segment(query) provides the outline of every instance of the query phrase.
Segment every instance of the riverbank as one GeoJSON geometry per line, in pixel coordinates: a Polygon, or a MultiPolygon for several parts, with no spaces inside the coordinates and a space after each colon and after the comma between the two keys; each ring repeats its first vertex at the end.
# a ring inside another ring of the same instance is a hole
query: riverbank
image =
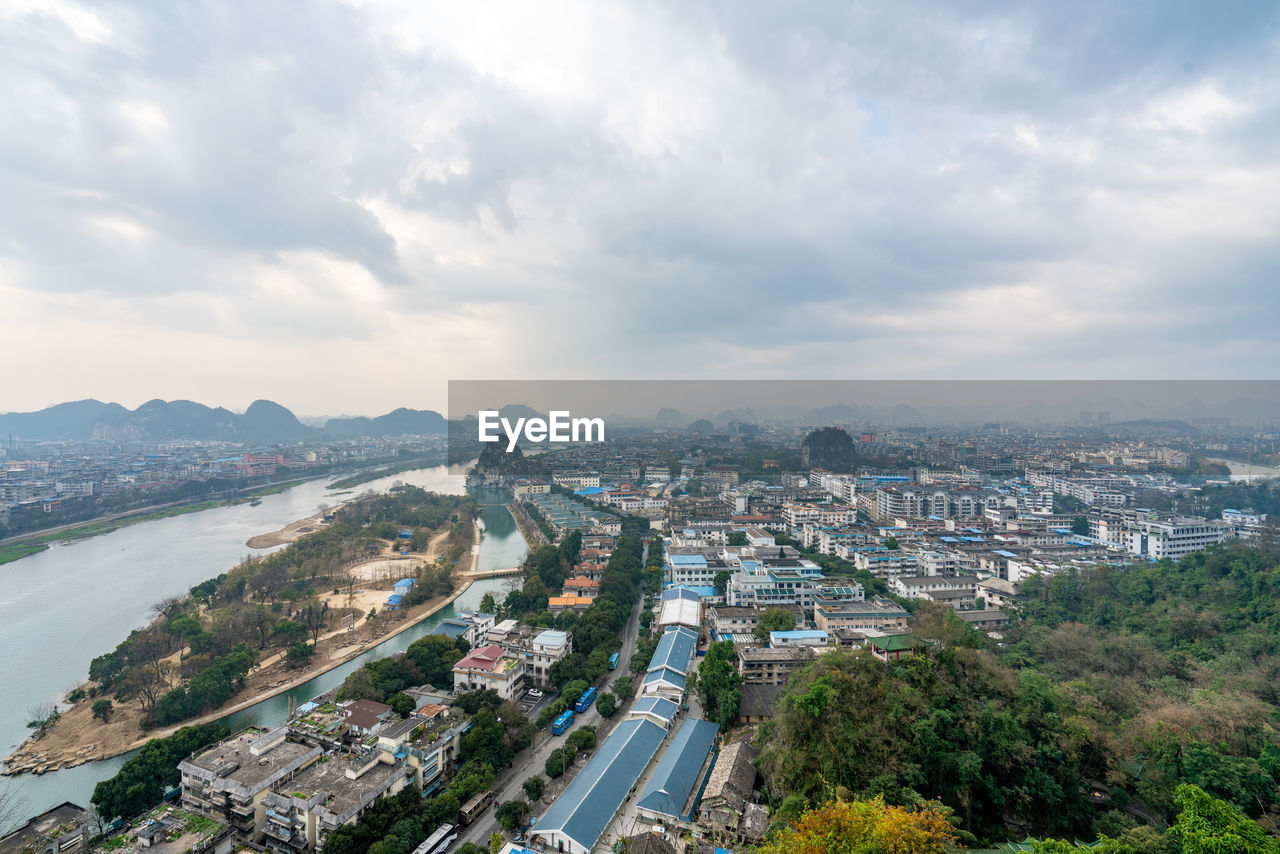
{"type": "MultiPolygon", "coordinates": [[[[450,594],[435,598],[403,612],[390,612],[380,607],[391,593],[391,589],[368,589],[353,593],[335,593],[325,597],[331,609],[342,609],[354,598],[362,616],[350,626],[332,630],[318,637],[311,665],[303,670],[288,667],[283,650],[277,650],[262,658],[247,677],[235,703],[164,728],[144,731],[140,728],[145,712],[136,700],[116,704],[107,723],[92,717],[92,700],[84,700],[64,713],[43,737],[30,737],[5,759],[3,775],[41,774],[113,757],[140,748],[150,739],[164,737],[185,726],[217,721],[306,683],[379,646],[448,607],[471,587],[477,569],[481,529],[475,524],[470,551],[471,560],[456,577],[450,594]],[[368,615],[373,606],[380,612],[374,618],[368,615]]],[[[426,552],[410,556],[417,561],[432,560],[444,551],[447,530],[433,537],[426,552]]],[[[388,558],[382,555],[366,563],[380,563],[388,558]]]]}
{"type": "Polygon", "coordinates": [[[0,564],[11,562],[45,551],[52,543],[82,539],[108,533],[130,525],[202,511],[234,502],[225,500],[206,500],[197,502],[176,502],[131,510],[86,521],[68,524],[10,537],[0,542],[0,564]]]}
{"type": "Polygon", "coordinates": [[[270,548],[291,543],[301,537],[325,528],[329,524],[324,520],[325,516],[339,509],[344,505],[339,505],[335,507],[318,511],[312,515],[291,523],[276,531],[251,537],[245,542],[248,547],[257,550],[270,548]]]}
{"type": "Polygon", "coordinates": [[[506,504],[506,508],[515,522],[521,535],[524,539],[528,548],[532,550],[535,546],[545,544],[546,538],[524,511],[523,507],[515,502],[506,504]]]}

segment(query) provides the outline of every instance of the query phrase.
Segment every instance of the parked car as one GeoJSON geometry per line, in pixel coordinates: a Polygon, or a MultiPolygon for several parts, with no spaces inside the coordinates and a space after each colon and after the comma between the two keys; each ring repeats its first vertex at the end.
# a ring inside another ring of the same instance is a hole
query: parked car
{"type": "Polygon", "coordinates": [[[539,699],[543,697],[543,692],[540,690],[535,688],[528,691],[528,696],[532,698],[539,699]]]}

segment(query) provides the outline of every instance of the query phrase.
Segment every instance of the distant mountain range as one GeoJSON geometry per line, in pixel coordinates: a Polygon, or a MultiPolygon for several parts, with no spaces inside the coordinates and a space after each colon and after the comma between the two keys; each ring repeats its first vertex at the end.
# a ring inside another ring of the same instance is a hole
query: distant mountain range
{"type": "Polygon", "coordinates": [[[131,411],[120,405],[92,399],[59,404],[36,412],[0,414],[0,438],[53,441],[98,439],[132,441],[160,441],[177,439],[270,442],[331,438],[383,437],[410,434],[444,435],[448,429],[442,415],[436,411],[401,408],[373,418],[361,417],[331,418],[320,427],[303,424],[289,409],[269,400],[257,400],[242,414],[185,400],[172,401],[152,400],[131,411]]]}

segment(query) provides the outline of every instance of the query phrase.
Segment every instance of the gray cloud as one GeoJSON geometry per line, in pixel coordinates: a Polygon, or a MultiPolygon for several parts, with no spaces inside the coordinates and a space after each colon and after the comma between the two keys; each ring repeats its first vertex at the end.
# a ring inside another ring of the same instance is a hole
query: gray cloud
{"type": "MultiPolygon", "coordinates": [[[[1275,160],[1280,29],[1274,4],[746,4],[715,2],[622,6],[431,8],[411,3],[107,3],[43,0],[0,14],[0,105],[8,118],[0,131],[0,297],[23,327],[0,346],[9,362],[75,315],[78,347],[108,353],[94,378],[110,389],[79,388],[73,352],[13,386],[0,410],[43,404],[51,387],[141,401],[182,383],[178,366],[153,378],[137,370],[148,348],[190,335],[192,376],[215,357],[240,379],[278,358],[278,370],[244,398],[273,395],[305,411],[381,409],[410,383],[439,404],[445,378],[462,376],[661,375],[880,376],[1213,375],[1274,364],[1280,166],[1275,160]],[[309,368],[337,342],[345,342],[349,370],[364,366],[383,375],[357,387],[312,386],[309,368]],[[1189,351],[1187,340],[1214,340],[1206,358],[1189,351]]],[[[202,398],[195,386],[166,395],[202,398]]]]}

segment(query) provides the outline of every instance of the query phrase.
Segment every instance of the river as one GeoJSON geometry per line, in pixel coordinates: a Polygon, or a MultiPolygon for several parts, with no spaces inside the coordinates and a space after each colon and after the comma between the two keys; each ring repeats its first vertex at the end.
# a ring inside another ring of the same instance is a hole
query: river
{"type": "MultiPolygon", "coordinates": [[[[320,503],[335,504],[352,495],[331,495],[325,480],[304,483],[263,498],[261,506],[234,505],[140,523],[89,539],[53,545],[49,550],[0,567],[0,658],[8,704],[0,719],[0,741],[7,753],[27,736],[26,711],[42,701],[58,700],[86,677],[90,657],[111,650],[133,630],[150,621],[150,605],[168,596],[185,594],[193,585],[227,570],[252,552],[244,543],[254,535],[269,532],[315,512],[320,503]]],[[[227,724],[283,723],[289,695],[303,701],[338,684],[367,658],[398,653],[458,610],[475,609],[485,592],[500,593],[511,579],[499,578],[476,582],[453,605],[355,659],[291,691],[267,700],[228,718],[227,724]]],[[[0,788],[14,789],[22,802],[21,818],[68,800],[87,807],[95,783],[115,774],[126,755],[44,775],[3,778],[0,788]]],[[[507,494],[500,490],[474,490],[485,511],[478,569],[497,569],[519,564],[528,549],[505,505],[507,494]]],[[[404,472],[356,487],[356,492],[382,491],[399,481],[441,493],[461,494],[465,479],[441,466],[404,472]]]]}
{"type": "Polygon", "coordinates": [[[1210,462],[1219,463],[1227,466],[1230,472],[1229,481],[1247,481],[1276,478],[1280,478],[1280,468],[1241,462],[1219,458],[1205,458],[1210,462]]]}

